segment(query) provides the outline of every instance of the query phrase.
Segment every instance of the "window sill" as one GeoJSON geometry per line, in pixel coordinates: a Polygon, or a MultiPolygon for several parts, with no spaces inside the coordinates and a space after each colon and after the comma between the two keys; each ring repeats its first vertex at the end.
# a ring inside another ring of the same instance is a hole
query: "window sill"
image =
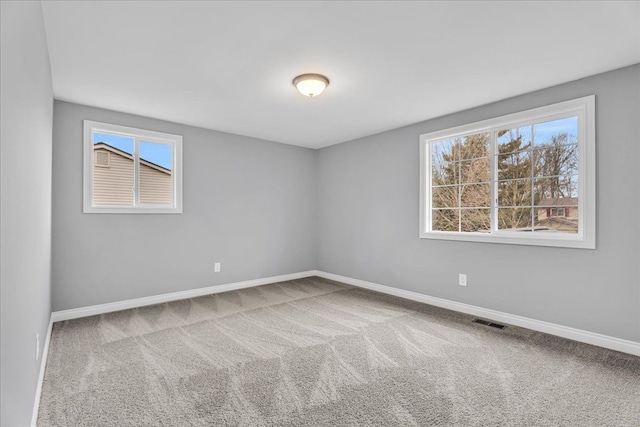
{"type": "Polygon", "coordinates": [[[437,232],[422,232],[418,237],[426,239],[461,241],[504,244],[555,247],[589,249],[595,249],[595,239],[589,239],[579,236],[564,236],[560,238],[540,235],[522,236],[522,233],[511,233],[505,232],[498,234],[479,233],[437,232]]]}
{"type": "Polygon", "coordinates": [[[97,214],[182,214],[182,208],[176,208],[172,207],[168,208],[148,207],[149,208],[139,207],[134,208],[120,207],[85,207],[82,213],[97,214]]]}

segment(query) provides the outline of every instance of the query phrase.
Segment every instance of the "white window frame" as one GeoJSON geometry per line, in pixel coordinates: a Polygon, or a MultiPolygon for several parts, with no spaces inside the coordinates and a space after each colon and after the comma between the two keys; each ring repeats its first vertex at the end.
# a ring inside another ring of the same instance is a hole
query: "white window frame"
{"type": "Polygon", "coordinates": [[[167,214],[182,214],[182,136],[87,120],[84,120],[83,159],[83,213],[109,213],[156,214],[160,213],[167,214]],[[119,135],[134,139],[134,185],[132,189],[134,196],[134,206],[102,206],[93,204],[94,151],[93,147],[94,143],[93,136],[95,132],[100,132],[119,135]],[[174,200],[172,205],[150,204],[139,204],[137,201],[139,197],[139,169],[138,146],[140,141],[171,145],[173,150],[172,161],[173,159],[172,172],[174,200]]]}
{"type": "Polygon", "coordinates": [[[596,168],[595,155],[596,151],[595,128],[595,95],[592,95],[555,104],[425,134],[420,136],[420,238],[510,244],[595,249],[596,245],[596,168]],[[577,234],[559,233],[528,233],[503,230],[498,230],[496,214],[497,208],[497,168],[495,152],[497,131],[564,118],[572,116],[578,116],[578,203],[579,221],[577,234]],[[490,159],[491,163],[491,232],[472,232],[438,231],[432,230],[431,211],[431,179],[431,156],[430,143],[440,140],[464,136],[489,131],[491,135],[490,159]]]}

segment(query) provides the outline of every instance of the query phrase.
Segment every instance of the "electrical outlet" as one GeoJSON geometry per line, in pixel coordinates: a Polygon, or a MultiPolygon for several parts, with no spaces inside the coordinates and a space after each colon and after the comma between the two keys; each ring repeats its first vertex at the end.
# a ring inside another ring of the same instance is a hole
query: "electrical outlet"
{"type": "Polygon", "coordinates": [[[220,262],[216,262],[214,265],[214,272],[218,273],[219,272],[221,271],[221,264],[220,262]]]}
{"type": "Polygon", "coordinates": [[[465,274],[459,274],[459,285],[462,286],[467,286],[467,275],[465,274]]]}
{"type": "Polygon", "coordinates": [[[37,334],[36,337],[36,349],[35,360],[37,361],[39,360],[40,350],[40,345],[39,334],[37,334]]]}

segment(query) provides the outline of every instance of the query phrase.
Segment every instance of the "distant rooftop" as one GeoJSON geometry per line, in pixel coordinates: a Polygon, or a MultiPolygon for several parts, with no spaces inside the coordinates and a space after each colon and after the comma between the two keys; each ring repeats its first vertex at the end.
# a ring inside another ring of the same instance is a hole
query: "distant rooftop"
{"type": "Polygon", "coordinates": [[[578,206],[579,199],[572,197],[564,197],[562,198],[544,198],[539,202],[538,206],[578,206]]]}
{"type": "MultiPolygon", "coordinates": [[[[103,148],[127,158],[133,160],[133,155],[127,152],[117,148],[107,143],[103,142],[99,142],[94,144],[94,150],[99,148],[103,148]]],[[[166,173],[171,174],[171,170],[151,161],[141,158],[141,162],[146,165],[159,170],[166,173]]]]}

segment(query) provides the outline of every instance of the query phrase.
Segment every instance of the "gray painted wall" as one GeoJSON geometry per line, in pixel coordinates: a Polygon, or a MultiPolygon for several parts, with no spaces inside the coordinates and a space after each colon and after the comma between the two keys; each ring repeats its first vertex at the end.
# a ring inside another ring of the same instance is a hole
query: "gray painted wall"
{"type": "Polygon", "coordinates": [[[316,212],[316,152],[308,149],[63,102],[56,101],[54,109],[53,198],[53,311],[86,306],[308,270],[316,267],[316,212]],[[82,214],[82,123],[84,119],[183,135],[183,214],[82,214]],[[214,274],[213,269],[215,261],[222,262],[222,271],[214,274]]]}
{"type": "Polygon", "coordinates": [[[35,361],[36,333],[40,334],[40,353],[44,344],[51,310],[51,172],[52,140],[51,133],[53,104],[51,74],[41,6],[40,2],[4,2],[0,3],[1,28],[0,63],[1,121],[0,144],[1,193],[0,247],[1,353],[1,413],[0,424],[4,426],[25,426],[30,424],[41,361],[35,361]]]}
{"type": "Polygon", "coordinates": [[[640,65],[629,67],[458,113],[326,148],[319,151],[318,168],[319,201],[318,266],[320,270],[514,314],[640,342],[640,238],[640,195],[638,191],[640,180],[640,65]],[[597,134],[597,250],[586,250],[418,239],[419,209],[419,138],[420,134],[579,97],[596,94],[597,134]],[[469,287],[457,286],[458,273],[468,273],[469,287]]]}

